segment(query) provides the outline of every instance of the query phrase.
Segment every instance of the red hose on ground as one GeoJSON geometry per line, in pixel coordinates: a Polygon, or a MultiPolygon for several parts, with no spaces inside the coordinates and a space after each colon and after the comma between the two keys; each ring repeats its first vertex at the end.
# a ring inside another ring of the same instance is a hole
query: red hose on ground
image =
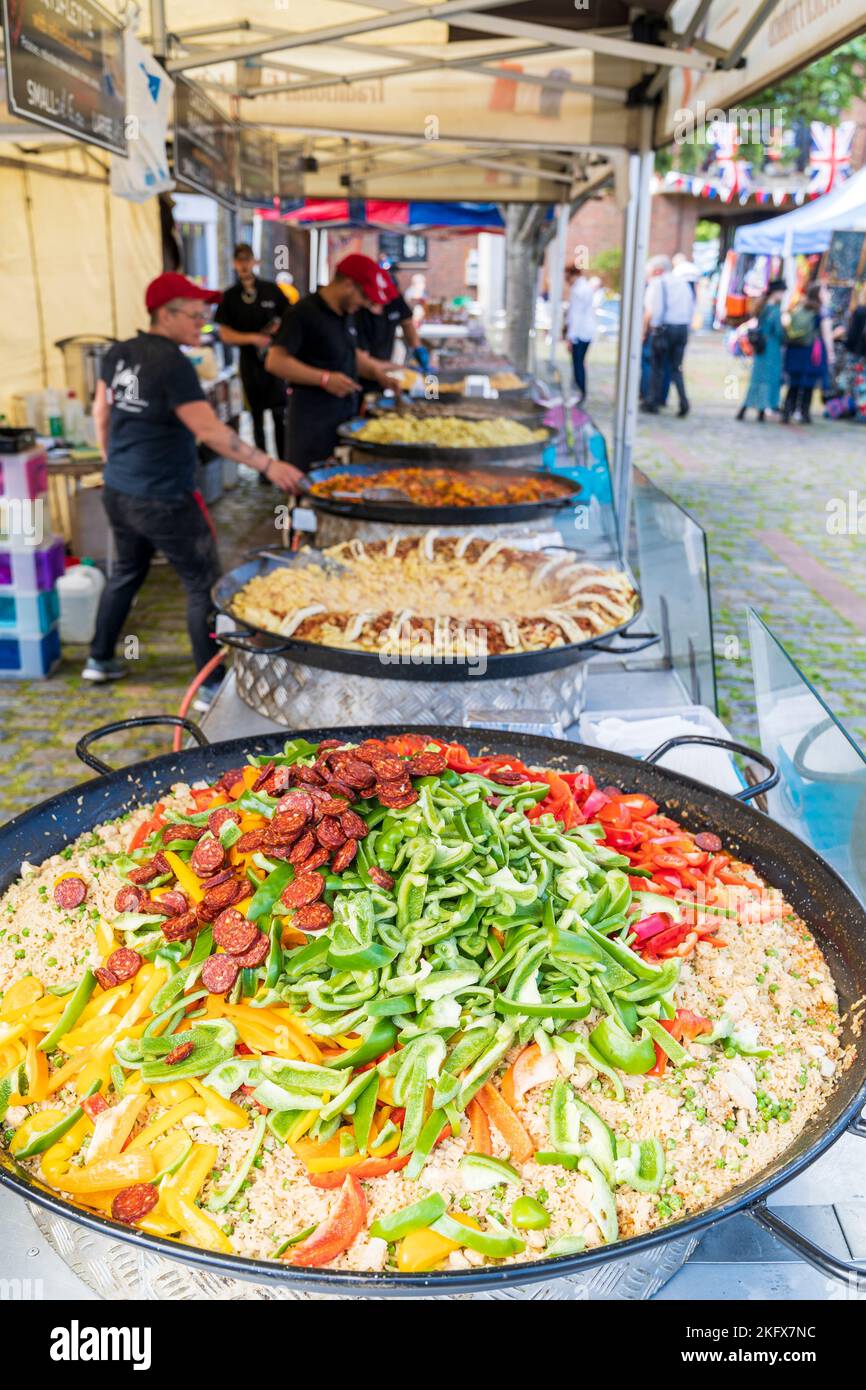
{"type": "MultiPolygon", "coordinates": [[[[178,708],[178,716],[185,717],[197,691],[211,673],[229,654],[228,649],[222,647],[219,652],[208,661],[197,674],[187,689],[178,708]]],[[[179,752],[181,748],[183,730],[179,725],[174,731],[172,751],[179,752]]]]}

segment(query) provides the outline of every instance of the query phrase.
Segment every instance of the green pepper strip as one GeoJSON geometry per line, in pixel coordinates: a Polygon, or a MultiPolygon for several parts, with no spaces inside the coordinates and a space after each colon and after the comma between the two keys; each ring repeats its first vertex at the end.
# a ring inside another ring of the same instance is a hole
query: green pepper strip
{"type": "MultiPolygon", "coordinates": [[[[79,1104],[75,1109],[49,1129],[34,1137],[29,1144],[15,1155],[17,1161],[22,1161],[40,1154],[58,1142],[77,1122],[85,1114],[83,1105],[79,1104]]],[[[97,1079],[87,1091],[83,1099],[87,1099],[101,1089],[102,1081],[97,1079]]]]}
{"type": "Polygon", "coordinates": [[[262,883],[253,896],[246,913],[247,918],[251,921],[256,921],[266,913],[270,912],[278,898],[294,877],[294,867],[288,863],[280,863],[267,877],[262,883]]]}
{"type": "Polygon", "coordinates": [[[501,1258],[520,1253],[525,1249],[525,1243],[517,1235],[507,1231],[497,1232],[481,1232],[456,1221],[446,1213],[429,1228],[446,1238],[460,1245],[492,1258],[501,1258]]]}
{"type": "Polygon", "coordinates": [[[673,1038],[671,1034],[654,1019],[645,1017],[641,1019],[640,1026],[653,1042],[657,1044],[675,1066],[681,1068],[695,1066],[695,1061],[684,1047],[673,1038]]]}
{"type": "Polygon", "coordinates": [[[368,1075],[372,1078],[356,1100],[353,1118],[353,1127],[355,1140],[359,1154],[365,1154],[369,1146],[369,1141],[375,1109],[380,1087],[380,1080],[378,1072],[374,1069],[368,1075]]]}
{"type": "Polygon", "coordinates": [[[445,1112],[441,1109],[434,1109],[423,1126],[405,1171],[406,1178],[411,1181],[417,1180],[436,1144],[446,1122],[445,1112]]]}
{"type": "Polygon", "coordinates": [[[96,978],[91,970],[87,969],[53,1029],[46,1035],[38,1045],[38,1049],[47,1053],[53,1051],[60,1039],[75,1025],[87,1004],[95,988],[96,978]]]}
{"type": "Polygon", "coordinates": [[[389,1242],[398,1241],[413,1231],[427,1227],[445,1214],[446,1206],[444,1198],[439,1193],[432,1193],[417,1202],[397,1211],[381,1217],[370,1227],[369,1233],[371,1237],[384,1239],[389,1242]]]}
{"type": "Polygon", "coordinates": [[[387,1018],[380,1018],[377,1022],[365,1041],[356,1049],[330,1062],[329,1067],[336,1069],[350,1067],[355,1068],[367,1062],[376,1060],[393,1045],[397,1036],[397,1027],[387,1018]]]}
{"type": "Polygon", "coordinates": [[[246,1154],[240,1163],[232,1179],[226,1188],[213,1191],[207,1202],[208,1210],[215,1212],[224,1211],[239,1193],[261,1146],[264,1135],[266,1120],[265,1115],[260,1115],[255,1122],[253,1140],[246,1154]]]}

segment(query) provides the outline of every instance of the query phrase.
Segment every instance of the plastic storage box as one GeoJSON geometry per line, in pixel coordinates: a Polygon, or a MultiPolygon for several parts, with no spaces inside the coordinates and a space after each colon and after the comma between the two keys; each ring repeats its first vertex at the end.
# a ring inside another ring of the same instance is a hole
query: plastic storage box
{"type": "Polygon", "coordinates": [[[61,646],[58,628],[54,627],[49,633],[41,636],[26,635],[16,631],[0,629],[0,680],[38,678],[50,675],[59,663],[61,655],[61,646]]]}
{"type": "Polygon", "coordinates": [[[58,621],[60,614],[59,596],[56,589],[28,593],[12,588],[0,587],[0,637],[10,628],[20,633],[34,635],[47,634],[58,621]]]}
{"type": "Polygon", "coordinates": [[[63,539],[52,538],[40,545],[13,546],[6,540],[0,540],[0,588],[12,586],[23,593],[53,589],[57,581],[65,572],[65,551],[63,539]]]}
{"type": "Polygon", "coordinates": [[[17,429],[0,426],[0,497],[12,500],[31,500],[41,498],[45,493],[48,485],[46,456],[44,450],[36,446],[35,434],[30,429],[17,429]]]}

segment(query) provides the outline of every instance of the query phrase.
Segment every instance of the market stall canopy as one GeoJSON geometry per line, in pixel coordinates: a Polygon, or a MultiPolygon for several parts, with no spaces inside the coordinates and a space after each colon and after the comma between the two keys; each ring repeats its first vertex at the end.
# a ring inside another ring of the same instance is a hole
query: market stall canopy
{"type": "Polygon", "coordinates": [[[279,211],[267,211],[262,214],[265,220],[282,220],[296,225],[322,228],[365,227],[421,232],[436,230],[470,233],[482,231],[504,232],[504,221],[496,204],[413,202],[367,199],[318,199],[306,198],[296,206],[285,206],[279,211]]]}
{"type": "Polygon", "coordinates": [[[779,217],[737,228],[733,248],[739,253],[762,255],[805,255],[822,253],[829,249],[833,233],[847,231],[866,231],[866,167],[836,188],[813,202],[779,217]]]}

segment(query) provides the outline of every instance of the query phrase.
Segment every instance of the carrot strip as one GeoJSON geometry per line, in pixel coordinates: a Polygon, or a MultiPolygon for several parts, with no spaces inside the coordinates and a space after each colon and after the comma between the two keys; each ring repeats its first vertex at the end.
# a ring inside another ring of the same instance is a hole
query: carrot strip
{"type": "Polygon", "coordinates": [[[477,1099],[473,1099],[469,1104],[467,1112],[470,1123],[472,1148],[474,1152],[487,1155],[492,1154],[492,1148],[490,1130],[487,1116],[477,1099]]]}
{"type": "Polygon", "coordinates": [[[486,1083],[479,1091],[476,1098],[490,1121],[502,1136],[513,1158],[518,1162],[525,1162],[533,1155],[534,1147],[531,1138],[517,1116],[501,1095],[490,1083],[486,1083]]]}

